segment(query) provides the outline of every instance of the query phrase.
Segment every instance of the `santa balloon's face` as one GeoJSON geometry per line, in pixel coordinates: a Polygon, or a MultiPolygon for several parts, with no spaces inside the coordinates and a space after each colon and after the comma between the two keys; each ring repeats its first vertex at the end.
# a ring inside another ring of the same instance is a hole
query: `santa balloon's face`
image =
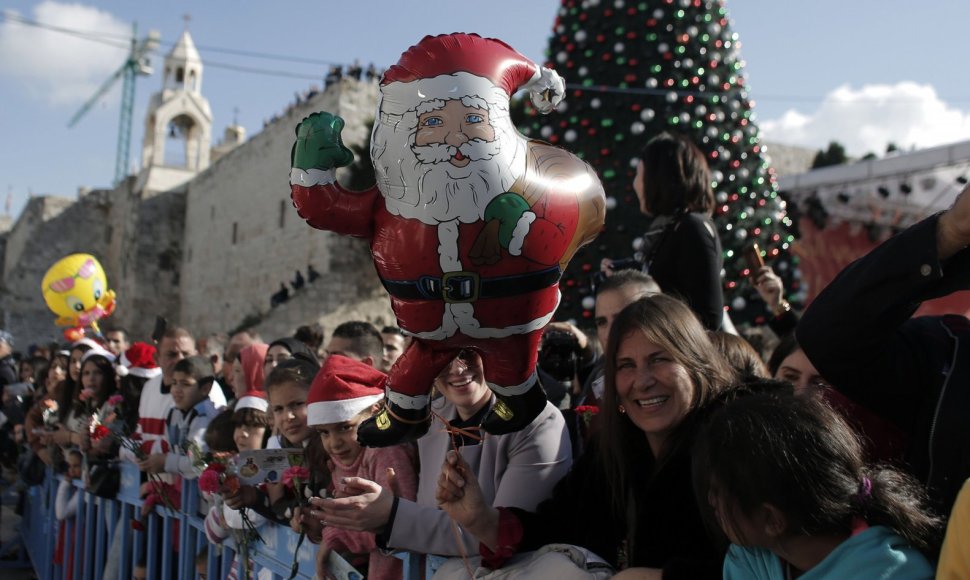
{"type": "Polygon", "coordinates": [[[440,109],[425,112],[418,117],[418,127],[415,137],[414,149],[416,153],[421,152],[432,153],[434,159],[441,160],[447,154],[447,160],[456,167],[466,167],[471,161],[469,154],[474,150],[495,140],[495,131],[490,123],[488,109],[475,106],[468,106],[459,100],[450,100],[440,109]]]}
{"type": "Polygon", "coordinates": [[[473,94],[458,98],[444,99],[430,99],[414,105],[399,123],[378,123],[374,129],[372,154],[380,188],[390,213],[432,225],[457,220],[463,223],[475,223],[483,218],[485,208],[492,199],[508,190],[524,170],[524,141],[510,124],[506,108],[497,108],[481,97],[473,94]]]}

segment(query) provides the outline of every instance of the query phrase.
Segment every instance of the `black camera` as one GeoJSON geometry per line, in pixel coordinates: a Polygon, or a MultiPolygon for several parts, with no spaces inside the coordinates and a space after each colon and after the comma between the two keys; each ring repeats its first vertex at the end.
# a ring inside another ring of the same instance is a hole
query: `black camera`
{"type": "Polygon", "coordinates": [[[548,330],[544,333],[539,355],[539,367],[558,381],[564,382],[573,380],[579,368],[580,362],[580,351],[578,339],[572,333],[558,330],[548,330]]]}

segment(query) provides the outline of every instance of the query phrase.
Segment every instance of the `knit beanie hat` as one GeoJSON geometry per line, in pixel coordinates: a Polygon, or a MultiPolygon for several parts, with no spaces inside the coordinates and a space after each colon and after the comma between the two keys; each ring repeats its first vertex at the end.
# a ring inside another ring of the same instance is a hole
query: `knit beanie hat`
{"type": "Polygon", "coordinates": [[[368,365],[341,355],[330,355],[314,379],[309,392],[307,402],[307,425],[317,425],[339,423],[349,420],[369,407],[381,401],[384,395],[385,374],[368,365]]]}

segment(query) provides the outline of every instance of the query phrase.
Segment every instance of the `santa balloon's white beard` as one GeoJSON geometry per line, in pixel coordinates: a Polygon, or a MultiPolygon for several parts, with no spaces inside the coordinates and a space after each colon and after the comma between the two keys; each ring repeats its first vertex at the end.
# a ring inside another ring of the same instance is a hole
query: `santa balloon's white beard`
{"type": "Polygon", "coordinates": [[[491,141],[476,139],[457,147],[441,144],[409,147],[414,156],[404,160],[396,167],[387,166],[381,158],[374,160],[379,172],[389,175],[399,168],[402,186],[394,188],[382,188],[387,208],[390,213],[410,219],[417,219],[432,225],[457,219],[465,224],[481,220],[488,203],[511,187],[516,178],[512,167],[515,157],[516,142],[502,142],[501,137],[491,141]],[[453,165],[450,161],[459,150],[470,161],[464,168],[453,165]]]}

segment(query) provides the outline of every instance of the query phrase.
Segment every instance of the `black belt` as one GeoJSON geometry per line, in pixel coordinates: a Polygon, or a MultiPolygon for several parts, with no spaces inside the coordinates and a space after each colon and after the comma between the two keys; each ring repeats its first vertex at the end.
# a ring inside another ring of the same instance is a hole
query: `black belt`
{"type": "Polygon", "coordinates": [[[442,300],[447,303],[467,303],[482,299],[510,297],[547,288],[557,283],[562,273],[557,265],[547,269],[518,275],[482,279],[477,272],[462,271],[445,273],[442,277],[424,276],[415,281],[406,281],[380,280],[390,295],[396,298],[408,300],[442,300]]]}

